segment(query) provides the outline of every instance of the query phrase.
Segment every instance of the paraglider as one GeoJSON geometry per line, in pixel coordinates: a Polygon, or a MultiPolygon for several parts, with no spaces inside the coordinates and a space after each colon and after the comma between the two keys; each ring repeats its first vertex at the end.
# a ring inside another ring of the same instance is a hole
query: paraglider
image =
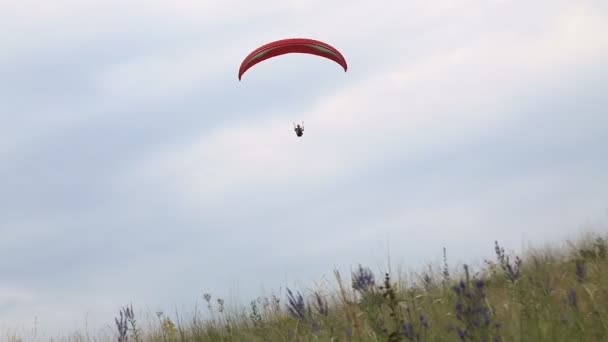
{"type": "Polygon", "coordinates": [[[341,66],[347,72],[347,63],[343,55],[337,49],[326,43],[317,40],[305,38],[290,38],[275,41],[265,44],[254,50],[243,60],[239,69],[238,77],[240,81],[246,71],[255,65],[265,60],[278,56],[291,53],[301,53],[315,55],[332,60],[341,66]]]}
{"type": "MultiPolygon", "coordinates": [[[[261,46],[251,52],[242,62],[239,69],[238,76],[240,82],[243,75],[251,68],[262,61],[282,55],[293,53],[301,53],[319,56],[333,61],[343,68],[346,73],[348,68],[346,60],[340,51],[325,42],[307,38],[289,38],[271,42],[261,46]]],[[[303,135],[304,128],[302,122],[302,126],[294,124],[294,129],[298,138],[303,135]]]]}
{"type": "Polygon", "coordinates": [[[302,121],[302,125],[298,124],[296,125],[294,122],[294,131],[295,131],[297,136],[300,137],[303,135],[304,129],[304,124],[302,121]]]}

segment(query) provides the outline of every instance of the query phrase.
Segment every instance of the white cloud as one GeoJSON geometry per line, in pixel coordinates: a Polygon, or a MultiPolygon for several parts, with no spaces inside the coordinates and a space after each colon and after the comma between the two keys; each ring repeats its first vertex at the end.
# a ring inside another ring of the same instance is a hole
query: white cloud
{"type": "MultiPolygon", "coordinates": [[[[46,166],[28,157],[23,150],[41,148],[44,142],[37,137],[60,137],[66,126],[76,130],[84,121],[93,127],[92,115],[103,115],[105,125],[139,125],[113,114],[146,116],[130,108],[179,99],[206,82],[229,79],[218,94],[228,101],[242,101],[247,109],[248,94],[279,95],[262,93],[266,81],[277,87],[283,80],[272,76],[274,65],[266,64],[244,82],[237,82],[236,69],[243,56],[257,44],[285,36],[310,36],[324,39],[347,52],[349,73],[320,74],[333,82],[326,94],[298,107],[254,107],[250,113],[202,127],[199,138],[181,138],[175,129],[165,137],[174,143],[131,162],[106,168],[102,155],[98,165],[106,179],[118,179],[102,201],[90,199],[93,210],[64,218],[42,215],[36,208],[23,210],[33,218],[20,222],[0,222],[6,244],[30,246],[54,239],[96,248],[103,237],[120,234],[140,239],[137,244],[92,251],[71,275],[69,288],[34,292],[25,284],[0,284],[0,303],[19,303],[20,308],[7,309],[2,318],[8,322],[31,322],[31,312],[39,313],[54,328],[76,325],[90,308],[100,322],[112,323],[112,314],[129,299],[167,301],[168,296],[197,297],[200,285],[225,290],[227,280],[250,284],[260,268],[276,285],[288,261],[317,264],[297,271],[316,273],[320,263],[326,272],[334,263],[365,261],[369,240],[389,238],[414,253],[445,243],[462,249],[449,252],[456,258],[473,252],[467,244],[471,236],[517,240],[523,233],[540,238],[575,228],[581,219],[601,211],[606,199],[599,172],[590,171],[591,162],[553,171],[549,166],[564,165],[575,156],[561,156],[565,161],[552,163],[514,166],[509,175],[489,169],[480,180],[456,167],[441,173],[425,163],[436,155],[446,156],[460,145],[482,140],[501,130],[503,123],[520,123],[513,107],[529,105],[513,99],[529,98],[606,64],[608,51],[606,11],[598,10],[600,2],[431,1],[336,2],[308,1],[131,1],[127,2],[57,1],[50,5],[26,0],[0,3],[0,19],[10,29],[0,44],[0,67],[11,70],[21,62],[43,61],[51,51],[58,60],[62,53],[78,53],[91,46],[102,51],[90,70],[95,87],[80,106],[34,106],[39,112],[22,113],[2,129],[0,153],[22,156],[19,166],[39,169],[42,175],[46,166]],[[395,175],[376,180],[382,169],[414,176],[392,190],[395,175]],[[306,132],[302,139],[295,138],[290,121],[305,120],[306,132]],[[199,276],[201,265],[216,276],[211,281],[199,276]],[[125,50],[110,58],[102,52],[117,46],[125,50]],[[278,237],[280,244],[268,252],[266,243],[278,237]],[[114,269],[117,256],[124,257],[124,268],[114,269]],[[92,254],[105,259],[104,253],[112,253],[111,261],[93,260],[92,254]],[[102,227],[81,237],[82,227],[102,227]],[[244,265],[243,257],[256,252],[258,257],[244,265]],[[294,222],[291,209],[304,212],[294,222]],[[27,123],[35,116],[46,118],[33,124],[27,123]],[[129,166],[127,175],[112,173],[129,166]],[[129,280],[129,286],[116,283],[114,279],[129,280]],[[481,235],[478,231],[496,223],[481,235]],[[217,263],[217,254],[227,259],[217,263]]],[[[531,139],[540,146],[579,141],[599,122],[577,122],[577,131],[559,129],[543,131],[531,139]]],[[[277,63],[295,72],[287,77],[292,83],[302,72],[296,58],[277,63]]],[[[97,177],[73,172],[74,184],[102,183],[97,177]]],[[[94,151],[114,157],[104,141],[86,143],[94,151]]],[[[59,245],[29,258],[38,261],[44,253],[69,257],[59,245]]],[[[311,84],[288,83],[282,91],[298,94],[311,84]]],[[[44,187],[52,180],[34,179],[31,188],[44,187]]],[[[10,270],[23,264],[9,254],[10,270]]],[[[63,193],[42,194],[50,203],[63,193]]],[[[84,141],[74,139],[69,146],[81,146],[84,141]]],[[[89,78],[76,86],[88,87],[89,78]]],[[[61,192],[61,185],[47,187],[61,192]]],[[[558,96],[577,96],[561,91],[558,96]]],[[[111,134],[126,131],[106,129],[111,134]]],[[[221,113],[223,108],[206,108],[221,113]]]]}
{"type": "Polygon", "coordinates": [[[296,139],[289,126],[290,118],[269,112],[266,120],[255,122],[243,119],[239,122],[222,126],[196,141],[173,147],[141,164],[145,174],[173,185],[178,192],[195,203],[210,203],[225,195],[255,188],[285,187],[291,184],[318,185],[333,181],[371,163],[380,163],[387,158],[396,158],[395,153],[412,156],[430,153],[437,147],[456,144],[498,126],[505,120],[511,119],[501,106],[506,106],[513,96],[549,86],[561,77],[561,70],[575,73],[586,67],[585,63],[608,56],[608,41],[599,33],[608,29],[607,22],[583,6],[551,22],[543,34],[526,40],[508,35],[486,35],[484,39],[436,54],[421,62],[405,64],[389,72],[373,76],[330,95],[291,118],[302,118],[308,125],[303,139],[296,139]],[[579,36],[589,37],[582,41],[579,36]]]}
{"type": "Polygon", "coordinates": [[[225,58],[226,55],[233,55],[239,52],[233,47],[215,49],[204,45],[192,50],[174,51],[154,56],[148,55],[132,60],[109,66],[99,75],[98,84],[103,94],[137,102],[144,102],[149,106],[151,101],[171,98],[186,93],[200,86],[217,80],[218,74],[228,69],[235,69],[235,61],[225,58]]]}

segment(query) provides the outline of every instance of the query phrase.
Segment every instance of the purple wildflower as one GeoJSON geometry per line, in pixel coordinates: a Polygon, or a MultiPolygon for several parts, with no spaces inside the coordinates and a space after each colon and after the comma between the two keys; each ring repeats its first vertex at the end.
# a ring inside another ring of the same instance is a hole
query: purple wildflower
{"type": "Polygon", "coordinates": [[[586,268],[583,260],[577,260],[576,263],[576,270],[575,274],[576,274],[577,281],[581,283],[585,280],[586,276],[586,268]]]}
{"type": "Polygon", "coordinates": [[[505,276],[509,281],[514,282],[518,279],[521,274],[522,263],[523,263],[521,259],[517,256],[515,258],[515,262],[511,263],[509,256],[506,255],[504,248],[500,247],[497,241],[495,241],[495,250],[497,257],[499,263],[505,274],[505,276]]]}
{"type": "Polygon", "coordinates": [[[315,307],[318,313],[324,316],[327,316],[329,312],[328,304],[326,299],[317,292],[314,293],[315,297],[315,307]]]}
{"type": "Polygon", "coordinates": [[[576,291],[572,288],[571,287],[568,291],[567,296],[567,300],[569,305],[575,308],[577,307],[577,295],[576,291]]]}
{"type": "Polygon", "coordinates": [[[433,280],[431,276],[427,273],[424,273],[423,277],[422,277],[424,289],[428,291],[432,288],[433,284],[433,280]]]}
{"type": "Polygon", "coordinates": [[[120,319],[115,317],[115,321],[119,334],[118,338],[118,342],[128,342],[128,336],[127,334],[129,330],[128,323],[130,323],[132,327],[131,329],[136,336],[138,331],[135,328],[135,317],[133,309],[132,304],[123,308],[119,311],[120,319]]]}
{"type": "Polygon", "coordinates": [[[486,326],[486,327],[490,325],[490,321],[489,310],[486,309],[488,308],[482,307],[481,308],[481,313],[483,321],[484,326],[486,326]]]}
{"type": "Polygon", "coordinates": [[[406,322],[402,324],[403,335],[409,340],[413,340],[415,336],[414,328],[412,324],[410,322],[406,322]]]}
{"type": "Polygon", "coordinates": [[[443,266],[442,275],[443,279],[442,281],[444,285],[448,283],[450,279],[450,274],[448,265],[447,260],[447,256],[446,249],[447,248],[443,247],[443,266]]]}
{"type": "Polygon", "coordinates": [[[419,318],[422,326],[424,329],[428,329],[429,328],[429,324],[427,316],[425,314],[421,314],[419,318]]]}
{"type": "Polygon", "coordinates": [[[463,341],[471,336],[479,336],[480,341],[490,341],[492,336],[499,333],[497,331],[493,334],[490,330],[493,323],[495,324],[498,322],[492,322],[492,308],[486,303],[484,290],[487,284],[481,279],[471,279],[469,272],[469,268],[465,266],[465,280],[460,281],[458,285],[453,288],[454,292],[456,293],[454,305],[457,320],[461,322],[460,326],[456,328],[456,332],[463,341]]]}
{"type": "Polygon", "coordinates": [[[453,286],[452,289],[457,295],[460,295],[461,294],[461,290],[459,286],[453,286]]]}
{"type": "Polygon", "coordinates": [[[287,287],[288,297],[288,301],[287,308],[291,315],[296,318],[303,319],[305,318],[306,307],[302,295],[298,292],[296,296],[294,296],[291,290],[287,287]]]}
{"type": "Polygon", "coordinates": [[[123,313],[122,309],[120,312],[120,320],[119,318],[115,318],[115,322],[117,327],[118,333],[118,342],[125,342],[129,339],[127,334],[128,330],[127,320],[123,313]]]}
{"type": "Polygon", "coordinates": [[[369,268],[365,268],[361,265],[359,265],[357,270],[352,274],[352,285],[353,289],[361,292],[365,292],[371,290],[375,285],[375,280],[374,276],[372,272],[369,268]]]}
{"type": "Polygon", "coordinates": [[[466,329],[462,329],[459,327],[456,329],[458,334],[460,338],[464,341],[467,335],[467,331],[466,329]]]}
{"type": "Polygon", "coordinates": [[[209,303],[212,297],[211,294],[207,293],[203,294],[203,299],[208,303],[209,303]]]}
{"type": "Polygon", "coordinates": [[[461,319],[461,317],[464,311],[462,302],[457,302],[455,305],[455,309],[457,316],[458,319],[461,319]]]}

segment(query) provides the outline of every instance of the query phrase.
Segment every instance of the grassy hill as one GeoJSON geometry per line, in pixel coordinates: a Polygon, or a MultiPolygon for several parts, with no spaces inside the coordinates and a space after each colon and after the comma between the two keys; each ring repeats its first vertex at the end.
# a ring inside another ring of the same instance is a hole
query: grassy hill
{"type": "MultiPolygon", "coordinates": [[[[145,322],[135,315],[132,307],[121,308],[115,320],[115,335],[91,340],[138,341],[389,341],[608,341],[608,244],[605,236],[592,235],[560,248],[547,248],[540,250],[527,250],[523,256],[508,255],[497,241],[494,246],[495,259],[485,261],[483,268],[475,270],[465,264],[457,273],[450,269],[448,261],[444,256],[444,263],[408,279],[402,274],[374,275],[370,269],[360,265],[348,277],[335,270],[333,289],[315,289],[302,293],[288,289],[284,296],[261,297],[251,302],[249,306],[231,311],[222,299],[205,294],[202,299],[207,318],[197,314],[186,320],[176,315],[172,317],[159,312],[153,321],[145,322]]],[[[70,340],[83,341],[90,340],[82,336],[73,336],[70,340]]]]}

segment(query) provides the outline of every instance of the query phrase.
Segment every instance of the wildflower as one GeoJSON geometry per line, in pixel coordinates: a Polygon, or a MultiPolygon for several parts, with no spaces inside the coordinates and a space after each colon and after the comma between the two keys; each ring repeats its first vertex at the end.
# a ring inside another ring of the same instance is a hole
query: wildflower
{"type": "Polygon", "coordinates": [[[585,280],[586,276],[586,270],[585,266],[584,261],[580,260],[577,260],[576,263],[576,269],[575,273],[576,275],[577,281],[581,283],[585,280]]]}
{"type": "Polygon", "coordinates": [[[462,340],[464,341],[467,335],[467,331],[466,329],[462,329],[458,327],[457,329],[457,333],[462,340]]]}
{"type": "Polygon", "coordinates": [[[428,329],[429,325],[428,319],[426,315],[422,314],[419,317],[421,324],[424,329],[428,329]]]}
{"type": "Polygon", "coordinates": [[[353,289],[357,290],[361,292],[365,292],[371,290],[375,285],[375,281],[374,276],[372,272],[369,268],[364,268],[359,264],[357,271],[353,273],[353,277],[352,284],[353,289]]]}
{"type": "Polygon", "coordinates": [[[411,340],[413,340],[415,336],[414,328],[412,324],[408,322],[406,322],[402,324],[403,335],[408,339],[411,340]]]}
{"type": "Polygon", "coordinates": [[[205,293],[204,295],[203,293],[203,297],[206,302],[209,303],[211,299],[211,295],[209,293],[205,293]]]}
{"type": "Polygon", "coordinates": [[[486,326],[486,327],[490,325],[490,318],[489,313],[487,309],[488,308],[482,307],[481,308],[482,313],[481,311],[484,326],[486,326]]]}
{"type": "Polygon", "coordinates": [[[461,290],[459,286],[453,286],[452,289],[457,295],[460,295],[461,294],[461,290]]]}
{"type": "Polygon", "coordinates": [[[428,273],[424,273],[423,277],[422,277],[424,289],[428,291],[432,288],[433,282],[433,281],[431,277],[428,273]]]}
{"type": "Polygon", "coordinates": [[[272,308],[275,312],[279,312],[280,310],[280,300],[276,295],[272,294],[271,299],[271,304],[272,308]]]}
{"type": "Polygon", "coordinates": [[[134,312],[132,306],[123,307],[120,311],[120,319],[115,318],[115,322],[119,333],[118,340],[120,342],[124,342],[128,341],[128,337],[127,333],[130,329],[136,341],[139,337],[139,330],[136,326],[136,322],[134,312]],[[129,328],[129,324],[132,326],[129,328]]]}
{"type": "Polygon", "coordinates": [[[225,300],[217,298],[219,299],[217,299],[218,307],[218,311],[221,313],[223,313],[224,309],[224,301],[225,300]]]}
{"type": "Polygon", "coordinates": [[[461,302],[457,302],[455,305],[455,309],[457,316],[458,320],[459,318],[460,320],[463,313],[463,303],[461,302]]]}
{"type": "Polygon", "coordinates": [[[120,320],[119,318],[115,318],[115,322],[117,327],[118,333],[118,342],[126,342],[128,339],[127,330],[128,332],[128,327],[126,317],[124,317],[123,312],[121,309],[120,314],[120,320]]]}
{"type": "MultiPolygon", "coordinates": [[[[460,281],[458,286],[454,286],[453,290],[457,294],[454,305],[457,320],[463,324],[459,327],[455,327],[457,335],[463,340],[471,336],[476,336],[479,334],[480,341],[489,341],[491,336],[493,335],[490,331],[491,324],[496,322],[492,322],[492,309],[485,300],[485,296],[484,289],[486,285],[485,281],[481,279],[470,279],[469,272],[469,268],[465,266],[465,280],[460,281]]],[[[497,330],[494,334],[498,334],[497,330]]],[[[451,331],[455,330],[452,327],[451,331]]]]}
{"type": "Polygon", "coordinates": [[[287,287],[288,296],[288,300],[287,309],[295,318],[304,319],[306,310],[305,304],[302,295],[298,292],[296,296],[294,296],[291,290],[287,287]]]}
{"type": "Polygon", "coordinates": [[[518,279],[521,273],[522,261],[517,255],[513,264],[511,262],[509,256],[506,255],[504,248],[500,247],[497,241],[495,241],[495,250],[497,257],[498,261],[502,268],[506,278],[510,281],[513,282],[518,279]]]}
{"type": "Polygon", "coordinates": [[[567,301],[569,305],[575,308],[577,307],[577,296],[576,291],[572,288],[570,288],[567,293],[567,301]]]}
{"type": "Polygon", "coordinates": [[[446,249],[447,248],[443,247],[443,268],[442,273],[443,279],[442,281],[444,285],[448,283],[450,279],[450,275],[449,268],[447,262],[447,256],[446,249]]]}
{"type": "Polygon", "coordinates": [[[329,312],[328,304],[326,299],[321,296],[322,295],[317,292],[315,292],[315,298],[316,300],[315,307],[318,313],[324,316],[327,316],[329,312]]]}
{"type": "Polygon", "coordinates": [[[251,312],[249,316],[254,326],[259,327],[257,326],[262,326],[263,322],[262,317],[257,306],[257,302],[254,300],[253,302],[252,300],[250,304],[251,308],[251,312]]]}
{"type": "Polygon", "coordinates": [[[174,337],[177,333],[177,329],[176,329],[175,325],[171,319],[167,317],[166,316],[163,322],[163,329],[170,337],[174,337]]]}

